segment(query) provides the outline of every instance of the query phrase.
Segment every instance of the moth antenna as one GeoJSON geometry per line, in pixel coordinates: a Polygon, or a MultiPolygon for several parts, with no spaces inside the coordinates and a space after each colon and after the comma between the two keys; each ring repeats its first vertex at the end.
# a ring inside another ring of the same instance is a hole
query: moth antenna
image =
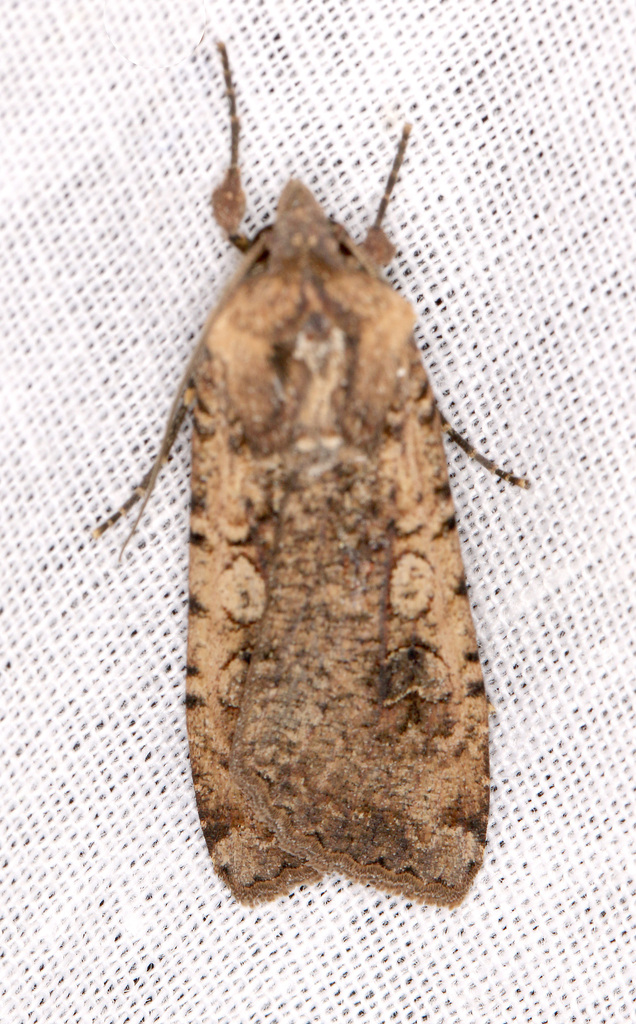
{"type": "Polygon", "coordinates": [[[217,42],[217,48],[221,57],[230,114],[231,137],[230,156],[230,163],[223,182],[212,193],[212,204],[215,220],[226,232],[231,243],[242,251],[246,251],[250,244],[246,238],[238,233],[238,228],[245,212],[246,203],[245,196],[241,183],[239,160],[240,121],[237,112],[236,96],[226,47],[223,42],[217,42]]]}
{"type": "Polygon", "coordinates": [[[390,198],[396,184],[401,166],[403,162],[407,144],[411,129],[411,125],[407,123],[403,128],[402,134],[375,220],[360,248],[376,268],[386,266],[391,260],[395,253],[395,248],[386,235],[381,226],[390,198]]]}
{"type": "Polygon", "coordinates": [[[374,229],[380,229],[392,193],[395,187],[404,158],[406,149],[412,126],[407,122],[403,128],[401,138],[398,147],[387,182],[384,194],[381,200],[373,226],[374,229]]]}
{"type": "Polygon", "coordinates": [[[226,89],[226,94],[228,99],[230,110],[231,132],[231,148],[230,169],[240,170],[238,161],[239,149],[240,121],[237,114],[236,94],[233,83],[226,46],[223,42],[217,42],[217,48],[221,57],[226,89]]]}

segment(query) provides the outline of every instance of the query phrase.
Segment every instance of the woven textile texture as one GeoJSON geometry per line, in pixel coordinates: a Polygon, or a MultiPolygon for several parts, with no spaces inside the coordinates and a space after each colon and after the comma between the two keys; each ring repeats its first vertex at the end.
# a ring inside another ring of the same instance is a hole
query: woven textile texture
{"type": "Polygon", "coordinates": [[[4,6],[2,41],[1,319],[0,670],[0,999],[2,1024],[187,1022],[508,1024],[512,1022],[623,1022],[636,1019],[635,779],[636,389],[635,9],[632,0],[287,0],[171,1],[25,0],[4,6]],[[504,485],[448,444],[454,498],[491,713],[492,803],[485,863],[464,904],[453,911],[424,906],[333,876],[256,910],[238,906],[213,872],[199,825],[189,768],[184,706],[187,615],[189,429],[185,428],[133,541],[119,563],[125,523],[94,543],[90,530],[143,476],[157,447],[172,394],[202,324],[238,260],[212,219],[208,198],[228,162],[228,117],[215,39],[228,43],[240,106],[248,234],[272,220],[282,186],[293,173],[310,186],[327,211],[360,239],[372,219],[404,120],[414,124],[407,157],[385,224],[398,249],[387,275],[418,312],[417,340],[442,410],[487,456],[532,480],[529,492],[504,485]]]}

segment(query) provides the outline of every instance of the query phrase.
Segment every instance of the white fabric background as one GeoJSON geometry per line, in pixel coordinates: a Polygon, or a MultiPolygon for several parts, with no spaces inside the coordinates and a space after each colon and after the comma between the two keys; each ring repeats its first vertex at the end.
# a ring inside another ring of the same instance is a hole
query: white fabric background
{"type": "Polygon", "coordinates": [[[635,1019],[634,678],[636,343],[634,151],[636,38],[633,0],[356,0],[234,0],[208,4],[206,39],[191,59],[205,17],[196,2],[107,3],[107,36],[99,2],[26,0],[4,6],[2,42],[1,461],[0,1005],[3,1024],[30,1022],[496,1022],[623,1021],[635,1019]],[[464,904],[453,911],[419,906],[334,876],[256,911],[240,907],[214,875],[199,826],[189,771],[184,709],[187,576],[189,431],[163,474],[138,536],[118,564],[125,526],[94,543],[89,533],[104,511],[119,504],[147,468],[158,443],[171,394],[205,316],[238,260],[211,218],[208,196],[227,166],[228,120],[214,38],[228,41],[243,121],[242,155],[251,233],[274,215],[277,196],[291,173],[308,183],[329,212],[360,238],[373,215],[404,119],[415,129],[386,225],[399,250],[388,275],[419,310],[418,340],[442,409],[487,453],[533,480],[529,493],[501,484],[450,446],[448,450],[472,605],[491,703],[492,808],[485,864],[464,904]]]}

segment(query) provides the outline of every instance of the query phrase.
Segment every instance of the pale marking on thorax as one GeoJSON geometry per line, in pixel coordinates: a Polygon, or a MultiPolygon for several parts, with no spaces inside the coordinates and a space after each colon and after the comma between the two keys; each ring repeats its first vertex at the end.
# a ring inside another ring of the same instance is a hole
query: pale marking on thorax
{"type": "Polygon", "coordinates": [[[299,453],[316,453],[322,461],[330,461],[343,442],[334,405],[334,393],[345,384],[346,360],[345,333],[339,328],[333,326],[326,338],[312,338],[302,331],[297,335],[294,353],[296,359],[305,363],[311,375],[297,419],[298,429],[295,445],[299,453]]]}

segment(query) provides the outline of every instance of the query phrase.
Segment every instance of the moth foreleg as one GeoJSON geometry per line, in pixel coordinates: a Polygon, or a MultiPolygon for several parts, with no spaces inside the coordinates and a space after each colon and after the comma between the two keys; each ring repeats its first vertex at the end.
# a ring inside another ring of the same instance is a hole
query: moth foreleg
{"type": "Polygon", "coordinates": [[[456,444],[472,459],[492,473],[507,482],[525,489],[530,487],[529,481],[524,477],[520,477],[513,474],[500,468],[493,462],[482,455],[461,435],[452,427],[444,415],[440,411],[440,416],[442,429],[449,437],[456,444]]]}
{"type": "MultiPolygon", "coordinates": [[[[133,506],[147,494],[155,468],[154,464],[145,475],[122,506],[111,516],[106,520],[98,525],[93,531],[93,537],[98,540],[106,531],[128,513],[133,506]]],[[[174,443],[187,413],[193,404],[194,396],[194,390],[191,385],[184,394],[182,402],[171,423],[161,455],[160,468],[169,460],[174,443]]]]}

